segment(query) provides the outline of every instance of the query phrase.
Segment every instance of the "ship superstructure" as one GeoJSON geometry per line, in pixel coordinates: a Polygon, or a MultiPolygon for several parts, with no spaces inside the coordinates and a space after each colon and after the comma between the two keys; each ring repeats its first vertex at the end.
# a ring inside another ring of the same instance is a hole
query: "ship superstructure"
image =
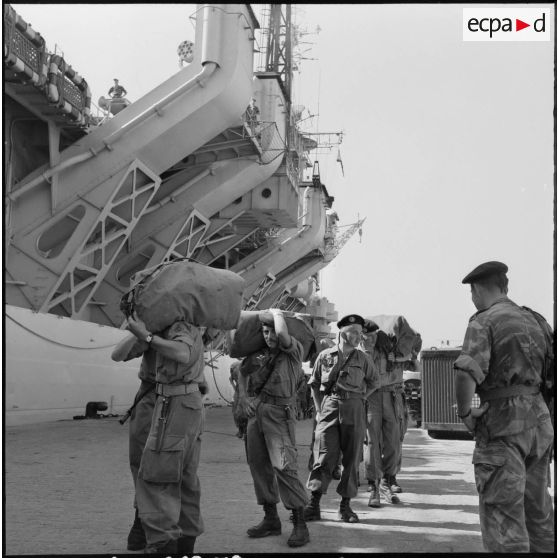
{"type": "MultiPolygon", "coordinates": [[[[316,296],[317,272],[332,260],[346,240],[327,217],[333,203],[309,154],[318,144],[298,129],[291,97],[291,5],[272,5],[263,12],[264,30],[249,5],[199,5],[195,13],[196,31],[192,62],[138,100],[99,117],[92,116],[91,92],[85,79],[61,56],[48,51],[44,38],[29,26],[9,4],[4,7],[4,57],[6,164],[5,217],[5,291],[8,319],[7,384],[7,412],[25,407],[24,387],[18,380],[16,368],[32,379],[37,362],[17,346],[22,331],[44,338],[64,320],[72,321],[64,330],[94,338],[103,326],[99,348],[107,346],[107,328],[119,328],[124,319],[118,305],[134,273],[164,261],[187,257],[207,265],[233,270],[246,279],[246,310],[277,306],[307,314],[318,336],[328,336],[328,323],[337,317],[332,304],[316,296]],[[258,33],[264,65],[254,71],[254,46],[258,33]]],[[[98,391],[93,395],[78,394],[79,405],[65,397],[63,408],[83,407],[88,400],[110,397],[98,391]]],[[[125,406],[124,396],[112,394],[114,411],[125,406]]],[[[84,372],[90,387],[96,385],[94,369],[84,372]]],[[[215,380],[218,400],[229,386],[215,380]]],[[[59,363],[72,358],[60,347],[59,363]]],[[[54,387],[59,379],[57,369],[49,381],[54,387]]],[[[92,346],[75,339],[82,351],[92,346]]],[[[46,368],[56,357],[49,351],[46,368]]],[[[103,383],[110,390],[110,371],[103,383]]]]}

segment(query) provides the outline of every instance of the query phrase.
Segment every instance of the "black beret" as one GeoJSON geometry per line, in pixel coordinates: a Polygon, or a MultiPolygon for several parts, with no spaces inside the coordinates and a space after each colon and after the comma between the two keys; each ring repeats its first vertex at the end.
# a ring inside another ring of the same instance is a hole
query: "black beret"
{"type": "Polygon", "coordinates": [[[377,323],[372,320],[368,318],[364,318],[364,324],[363,329],[364,333],[371,333],[379,329],[379,327],[377,323]]]}
{"type": "Polygon", "coordinates": [[[480,264],[473,270],[462,280],[462,284],[466,284],[474,282],[495,274],[504,273],[508,272],[508,267],[503,263],[496,261],[491,261],[480,264]]]}
{"type": "Polygon", "coordinates": [[[353,314],[342,317],[342,319],[337,322],[337,326],[339,329],[343,327],[357,324],[362,326],[364,329],[365,321],[362,316],[353,314]]]}

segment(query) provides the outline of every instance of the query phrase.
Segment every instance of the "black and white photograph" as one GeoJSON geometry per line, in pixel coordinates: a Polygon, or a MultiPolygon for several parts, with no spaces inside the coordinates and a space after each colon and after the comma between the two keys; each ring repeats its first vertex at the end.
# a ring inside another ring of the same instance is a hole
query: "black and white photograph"
{"type": "Polygon", "coordinates": [[[3,3],[4,242],[3,556],[217,556],[478,553],[556,553],[556,2],[450,3],[391,2],[346,4],[3,3]]]}

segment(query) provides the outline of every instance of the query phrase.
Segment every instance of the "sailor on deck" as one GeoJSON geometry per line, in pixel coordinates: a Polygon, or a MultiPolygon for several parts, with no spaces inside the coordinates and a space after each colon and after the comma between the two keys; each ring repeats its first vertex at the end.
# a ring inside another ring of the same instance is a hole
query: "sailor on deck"
{"type": "Polygon", "coordinates": [[[114,86],[113,86],[109,89],[108,94],[112,99],[119,99],[124,97],[128,94],[126,90],[123,86],[119,84],[119,80],[116,78],[114,78],[114,86]]]}

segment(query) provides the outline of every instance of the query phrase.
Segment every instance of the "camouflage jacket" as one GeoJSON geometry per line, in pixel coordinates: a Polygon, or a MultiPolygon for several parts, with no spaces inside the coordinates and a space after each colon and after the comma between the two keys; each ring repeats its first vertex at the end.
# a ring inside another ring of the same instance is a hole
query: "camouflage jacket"
{"type": "MultiPolygon", "coordinates": [[[[517,305],[506,296],[502,296],[487,309],[476,313],[470,319],[463,344],[462,352],[454,364],[454,368],[468,372],[483,391],[515,385],[540,385],[547,347],[544,333],[532,312],[517,305]]],[[[500,399],[491,400],[482,422],[486,424],[491,438],[519,433],[536,425],[538,421],[537,414],[533,408],[533,397],[541,398],[540,395],[519,395],[500,399]]]]}

